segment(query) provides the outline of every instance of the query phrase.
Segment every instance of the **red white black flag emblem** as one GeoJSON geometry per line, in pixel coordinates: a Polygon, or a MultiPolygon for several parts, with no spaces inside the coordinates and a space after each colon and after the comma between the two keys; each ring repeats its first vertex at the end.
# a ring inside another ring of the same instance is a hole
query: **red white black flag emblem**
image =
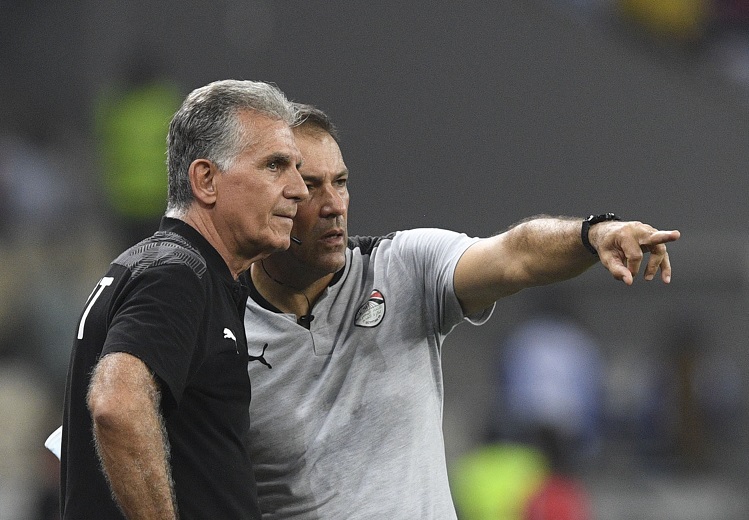
{"type": "Polygon", "coordinates": [[[363,327],[376,327],[382,320],[385,313],[385,301],[383,295],[377,290],[373,290],[367,302],[364,303],[357,311],[355,319],[355,325],[363,327]]]}

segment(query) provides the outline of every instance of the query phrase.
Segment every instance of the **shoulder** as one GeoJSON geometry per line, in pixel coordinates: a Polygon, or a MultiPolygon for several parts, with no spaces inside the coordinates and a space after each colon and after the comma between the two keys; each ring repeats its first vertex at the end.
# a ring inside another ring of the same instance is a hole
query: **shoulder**
{"type": "Polygon", "coordinates": [[[370,255],[378,248],[384,247],[399,250],[423,250],[461,248],[466,247],[478,239],[471,238],[464,234],[449,230],[434,228],[418,228],[407,230],[398,231],[380,236],[359,236],[349,237],[348,248],[352,250],[359,248],[361,255],[370,255]]]}
{"type": "Polygon", "coordinates": [[[153,236],[135,245],[124,252],[111,263],[120,265],[131,271],[132,276],[137,276],[149,268],[160,266],[183,266],[190,269],[201,280],[207,269],[206,261],[199,251],[185,238],[177,233],[160,231],[153,236]]]}
{"type": "Polygon", "coordinates": [[[396,233],[394,232],[389,234],[381,236],[357,236],[349,237],[348,242],[348,248],[352,250],[359,249],[362,255],[369,255],[382,243],[388,240],[392,240],[396,233]]]}

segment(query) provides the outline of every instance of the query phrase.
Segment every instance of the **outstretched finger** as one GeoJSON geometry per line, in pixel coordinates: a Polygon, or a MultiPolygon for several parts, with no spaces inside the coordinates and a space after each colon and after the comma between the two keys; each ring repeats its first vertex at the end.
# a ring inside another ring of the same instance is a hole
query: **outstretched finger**
{"type": "Polygon", "coordinates": [[[680,232],[677,230],[672,230],[668,231],[657,231],[652,233],[641,241],[643,246],[654,246],[660,244],[664,244],[678,240],[680,237],[680,232]]]}

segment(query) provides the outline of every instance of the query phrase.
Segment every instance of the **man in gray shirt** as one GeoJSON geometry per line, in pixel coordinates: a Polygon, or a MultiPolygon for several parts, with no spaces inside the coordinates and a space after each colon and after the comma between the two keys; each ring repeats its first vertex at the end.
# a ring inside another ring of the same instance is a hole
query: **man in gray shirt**
{"type": "Polygon", "coordinates": [[[338,144],[336,131],[325,114],[309,106],[300,106],[307,119],[293,131],[304,162],[300,169],[311,197],[300,204],[294,223],[291,248],[252,265],[249,274],[251,285],[245,318],[253,391],[250,440],[261,508],[266,519],[456,519],[448,483],[442,432],[443,385],[440,350],[445,336],[464,319],[478,325],[489,318],[496,300],[527,287],[552,283],[579,275],[600,260],[616,279],[631,284],[648,252],[644,275],[650,281],[660,268],[662,281],[670,282],[671,268],[665,243],[678,239],[679,231],[660,231],[640,222],[621,222],[609,213],[591,219],[534,217],[490,238],[480,239],[440,229],[421,229],[397,232],[383,237],[349,237],[347,232],[348,172],[338,144]]]}

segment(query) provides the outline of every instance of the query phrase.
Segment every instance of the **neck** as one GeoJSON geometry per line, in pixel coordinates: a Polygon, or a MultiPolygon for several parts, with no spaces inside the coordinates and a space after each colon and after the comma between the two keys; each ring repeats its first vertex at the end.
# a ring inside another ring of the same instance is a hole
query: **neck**
{"type": "Polygon", "coordinates": [[[179,218],[199,232],[214,248],[223,258],[234,278],[237,279],[239,274],[247,270],[254,259],[245,258],[231,251],[213,224],[211,220],[207,218],[203,218],[203,215],[194,211],[189,211],[179,218]]]}
{"type": "Polygon", "coordinates": [[[322,292],[325,286],[318,290],[314,284],[298,285],[285,281],[283,275],[276,271],[274,265],[269,265],[263,259],[252,265],[250,272],[255,287],[263,296],[268,301],[283,312],[295,314],[299,318],[310,315],[313,305],[322,292]]]}
{"type": "Polygon", "coordinates": [[[279,286],[284,287],[296,292],[304,293],[304,289],[296,287],[288,283],[283,282],[271,274],[265,264],[264,260],[260,260],[260,264],[264,275],[279,286]]]}

